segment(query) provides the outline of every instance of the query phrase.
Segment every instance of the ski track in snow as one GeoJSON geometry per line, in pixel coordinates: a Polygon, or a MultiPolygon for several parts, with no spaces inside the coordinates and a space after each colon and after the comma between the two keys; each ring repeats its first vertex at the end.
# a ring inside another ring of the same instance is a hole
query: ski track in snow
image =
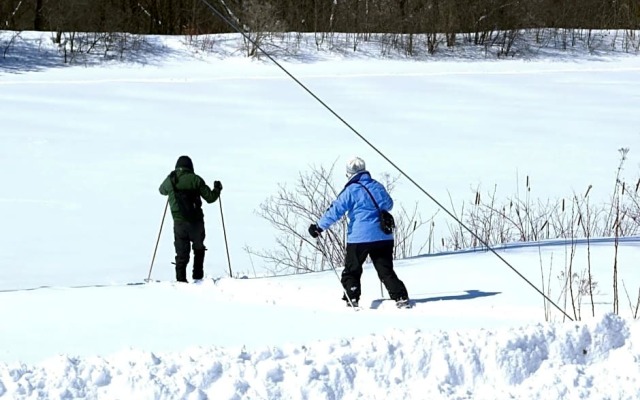
{"type": "MultiPolygon", "coordinates": [[[[296,74],[297,77],[307,79],[345,79],[387,77],[407,78],[426,77],[449,76],[500,75],[527,75],[548,74],[571,73],[632,72],[640,72],[640,68],[628,67],[609,67],[607,68],[574,68],[538,69],[496,70],[492,71],[483,70],[473,71],[445,71],[433,72],[365,73],[323,74],[296,74]]],[[[282,75],[249,76],[245,75],[201,78],[127,78],[93,79],[66,79],[52,80],[48,79],[0,81],[0,85],[65,85],[69,84],[76,85],[101,84],[123,83],[158,84],[190,84],[222,81],[247,80],[289,80],[290,76],[282,75]]],[[[627,82],[632,85],[640,84],[636,82],[627,82]]]]}
{"type": "Polygon", "coordinates": [[[59,356],[35,365],[0,365],[0,397],[14,399],[71,398],[148,399],[405,399],[487,399],[510,398],[542,399],[605,398],[638,398],[640,394],[638,351],[631,344],[630,337],[640,335],[637,323],[628,324],[617,316],[607,314],[597,322],[570,324],[538,324],[515,329],[428,333],[400,331],[337,341],[319,341],[305,346],[277,347],[248,351],[243,349],[195,348],[179,353],[153,353],[130,350],[101,358],[76,358],[59,356]],[[635,393],[618,396],[611,382],[621,382],[638,388],[635,393]]]}

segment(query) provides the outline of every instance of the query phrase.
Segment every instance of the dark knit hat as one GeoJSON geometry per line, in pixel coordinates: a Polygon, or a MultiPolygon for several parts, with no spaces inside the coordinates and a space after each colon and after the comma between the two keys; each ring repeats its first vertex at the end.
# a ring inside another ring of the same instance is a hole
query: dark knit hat
{"type": "Polygon", "coordinates": [[[184,155],[179,157],[176,163],[176,169],[181,168],[187,169],[193,172],[194,170],[193,164],[191,159],[188,156],[184,155]]]}

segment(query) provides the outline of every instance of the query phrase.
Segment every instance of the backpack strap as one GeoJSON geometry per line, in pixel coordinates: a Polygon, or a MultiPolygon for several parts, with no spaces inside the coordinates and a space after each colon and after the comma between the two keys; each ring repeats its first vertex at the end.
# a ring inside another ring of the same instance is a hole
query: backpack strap
{"type": "Polygon", "coordinates": [[[169,174],[169,179],[172,186],[174,192],[176,192],[177,191],[176,186],[177,180],[178,178],[175,170],[169,174]]]}
{"type": "Polygon", "coordinates": [[[369,195],[371,199],[377,210],[380,220],[380,226],[383,232],[387,234],[392,234],[395,228],[396,228],[395,221],[391,213],[385,210],[382,210],[379,206],[372,194],[367,187],[363,184],[359,182],[354,182],[356,183],[364,188],[369,195]]]}
{"type": "Polygon", "coordinates": [[[363,187],[370,197],[378,212],[382,211],[381,210],[378,204],[372,194],[367,187],[363,184],[359,182],[353,182],[363,187]]]}

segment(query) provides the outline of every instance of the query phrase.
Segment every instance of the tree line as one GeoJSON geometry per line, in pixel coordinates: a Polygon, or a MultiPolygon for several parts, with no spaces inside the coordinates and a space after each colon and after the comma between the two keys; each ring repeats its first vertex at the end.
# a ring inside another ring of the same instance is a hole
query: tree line
{"type": "Polygon", "coordinates": [[[271,30],[295,32],[396,33],[403,34],[451,34],[452,41],[456,33],[472,33],[543,28],[596,29],[640,30],[640,1],[636,0],[364,0],[206,0],[208,4],[203,0],[1,0],[0,5],[0,29],[69,32],[124,32],[138,34],[190,35],[233,32],[232,28],[210,11],[209,4],[247,31],[271,30]]]}

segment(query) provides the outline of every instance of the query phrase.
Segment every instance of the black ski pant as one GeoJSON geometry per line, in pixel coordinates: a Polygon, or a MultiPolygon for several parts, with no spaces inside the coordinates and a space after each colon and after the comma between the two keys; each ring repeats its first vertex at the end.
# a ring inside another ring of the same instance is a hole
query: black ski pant
{"type": "Polygon", "coordinates": [[[393,240],[386,240],[384,241],[362,243],[348,243],[346,249],[345,264],[345,268],[342,273],[341,281],[346,293],[348,293],[351,300],[359,300],[361,293],[361,278],[363,271],[362,267],[368,255],[369,256],[377,272],[379,278],[386,288],[392,300],[408,299],[408,293],[404,284],[397,276],[393,268],[393,254],[394,244],[393,240]]]}
{"type": "Polygon", "coordinates": [[[203,219],[196,222],[174,221],[174,243],[176,255],[175,262],[176,280],[180,282],[187,282],[187,275],[186,271],[190,258],[190,252],[192,247],[194,254],[192,279],[202,279],[204,275],[203,265],[204,263],[204,257],[206,249],[204,245],[205,235],[205,228],[203,219]]]}

